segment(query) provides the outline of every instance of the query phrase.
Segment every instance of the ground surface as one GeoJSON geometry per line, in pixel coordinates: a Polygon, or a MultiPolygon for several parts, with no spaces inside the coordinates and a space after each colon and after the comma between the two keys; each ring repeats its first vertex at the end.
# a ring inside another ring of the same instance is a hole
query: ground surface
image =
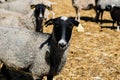
{"type": "MultiPolygon", "coordinates": [[[[98,24],[93,21],[95,15],[95,11],[93,10],[86,11],[82,10],[81,13],[81,23],[85,29],[85,32],[81,33],[77,32],[76,29],[74,29],[72,37],[71,44],[70,52],[68,56],[67,62],[61,73],[57,76],[56,75],[55,80],[120,80],[120,32],[114,31],[117,29],[111,29],[112,23],[112,21],[109,13],[107,12],[104,13],[103,19],[103,23],[102,25],[98,24]]],[[[56,16],[66,15],[67,16],[75,16],[75,12],[74,9],[71,4],[71,0],[53,0],[51,1],[55,1],[58,3],[57,7],[54,7],[54,10],[56,14],[56,16]]]]}
{"type": "MultiPolygon", "coordinates": [[[[118,32],[117,33],[116,29],[111,29],[112,21],[110,16],[108,12],[105,12],[103,18],[103,23],[102,25],[98,24],[93,21],[95,15],[95,11],[93,10],[86,11],[82,10],[81,13],[81,23],[85,29],[85,30],[86,31],[81,33],[76,31],[76,28],[74,28],[72,37],[71,41],[70,50],[65,67],[63,69],[60,73],[60,74],[55,77],[54,80],[120,80],[120,31],[118,32]]],[[[70,16],[74,17],[75,16],[75,12],[74,9],[71,4],[71,0],[50,0],[58,3],[58,4],[53,6],[53,9],[56,15],[56,17],[64,15],[66,16],[70,16]]],[[[47,27],[46,29],[45,27],[45,32],[51,32],[51,28],[53,27],[47,27]]]]}

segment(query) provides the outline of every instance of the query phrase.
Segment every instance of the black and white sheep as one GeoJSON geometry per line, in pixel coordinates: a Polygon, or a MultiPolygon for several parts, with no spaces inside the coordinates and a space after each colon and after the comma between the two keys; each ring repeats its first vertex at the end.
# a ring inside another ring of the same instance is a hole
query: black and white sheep
{"type": "Polygon", "coordinates": [[[16,1],[7,2],[0,5],[0,7],[11,11],[18,12],[25,15],[30,14],[26,19],[29,20],[32,15],[32,18],[33,21],[30,22],[33,22],[36,29],[34,30],[37,32],[43,32],[43,21],[45,18],[46,17],[48,21],[48,16],[51,12],[53,19],[55,16],[55,15],[53,11],[52,10],[52,5],[57,3],[53,2],[52,2],[48,0],[42,0],[44,1],[40,0],[42,1],[38,0],[33,0],[35,1],[31,0],[14,0],[16,1]],[[31,10],[30,6],[31,4],[33,9],[33,4],[35,9],[34,11],[32,10],[31,10]],[[31,14],[35,14],[33,15],[31,14]]]}
{"type": "Polygon", "coordinates": [[[35,23],[36,27],[35,31],[38,32],[43,32],[43,21],[45,18],[45,16],[44,16],[46,8],[50,9],[50,7],[43,4],[38,4],[34,5],[31,5],[31,8],[36,8],[34,10],[34,14],[36,25],[35,23]]]}
{"type": "Polygon", "coordinates": [[[38,79],[42,80],[43,76],[47,76],[47,79],[49,80],[53,80],[53,77],[59,73],[63,67],[66,61],[67,56],[69,48],[69,42],[71,38],[73,26],[78,26],[79,22],[74,20],[74,18],[62,16],[54,19],[51,19],[46,22],[46,26],[54,24],[52,25],[54,25],[52,34],[47,34],[43,33],[33,32],[30,30],[22,28],[13,28],[7,27],[9,28],[4,27],[0,27],[0,60],[3,64],[2,70],[1,70],[8,80],[10,80],[10,77],[8,73],[4,73],[5,70],[6,72],[6,67],[10,69],[21,71],[28,71],[28,73],[32,75],[34,80],[38,79]]]}
{"type": "Polygon", "coordinates": [[[114,23],[117,22],[117,31],[119,31],[120,29],[120,5],[119,7],[115,6],[111,6],[111,12],[110,10],[111,17],[113,20],[113,26],[114,28],[114,23]]]}
{"type": "Polygon", "coordinates": [[[57,4],[57,3],[49,1],[50,0],[44,0],[43,2],[42,0],[40,4],[37,4],[33,5],[35,4],[31,5],[31,8],[35,8],[34,12],[34,16],[36,21],[35,20],[36,24],[36,28],[35,31],[38,32],[43,32],[43,20],[46,19],[48,20],[48,17],[50,13],[52,14],[52,18],[56,17],[55,16],[55,14],[52,10],[52,6],[53,4],[57,4]],[[48,12],[48,10],[49,10],[49,11],[48,12]]]}
{"type": "Polygon", "coordinates": [[[37,4],[35,5],[31,5],[31,8],[35,8],[34,13],[35,20],[36,24],[35,23],[36,27],[35,31],[38,32],[43,32],[43,23],[45,10],[47,7],[46,5],[42,4],[37,4]]]}
{"type": "Polygon", "coordinates": [[[96,0],[96,7],[95,11],[96,11],[95,21],[98,22],[100,15],[101,17],[100,23],[101,22],[102,24],[102,20],[103,12],[106,11],[110,11],[110,8],[107,6],[113,6],[111,5],[118,6],[120,5],[120,0],[96,0]]]}

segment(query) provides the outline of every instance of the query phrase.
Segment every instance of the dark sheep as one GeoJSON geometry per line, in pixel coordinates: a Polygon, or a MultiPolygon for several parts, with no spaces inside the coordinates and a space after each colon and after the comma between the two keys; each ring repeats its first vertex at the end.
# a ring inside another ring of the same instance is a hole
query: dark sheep
{"type": "Polygon", "coordinates": [[[113,26],[114,28],[114,23],[117,22],[117,31],[119,31],[120,25],[120,7],[114,6],[112,7],[111,8],[111,12],[110,10],[111,17],[113,20],[113,26]]]}
{"type": "Polygon", "coordinates": [[[36,24],[35,23],[36,27],[35,31],[38,32],[43,32],[43,23],[45,10],[46,8],[50,8],[49,7],[43,4],[37,4],[35,5],[31,5],[31,8],[35,8],[34,12],[34,16],[36,21],[35,20],[36,24]]]}

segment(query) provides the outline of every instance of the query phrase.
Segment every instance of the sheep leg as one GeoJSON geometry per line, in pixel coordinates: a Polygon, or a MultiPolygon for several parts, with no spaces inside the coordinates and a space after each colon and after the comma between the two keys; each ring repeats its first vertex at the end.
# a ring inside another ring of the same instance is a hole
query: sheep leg
{"type": "Polygon", "coordinates": [[[77,21],[80,21],[80,10],[78,9],[76,10],[77,16],[77,21]]]}
{"type": "Polygon", "coordinates": [[[113,20],[113,25],[112,26],[114,27],[115,20],[114,22],[113,20]]]}
{"type": "Polygon", "coordinates": [[[10,77],[9,71],[4,64],[1,69],[1,73],[5,76],[7,80],[12,80],[11,75],[10,77]]]}
{"type": "Polygon", "coordinates": [[[48,75],[50,76],[47,76],[47,80],[53,80],[53,76],[52,75],[48,75]]]}
{"type": "Polygon", "coordinates": [[[120,26],[117,26],[117,31],[119,31],[120,30],[120,26]]]}
{"type": "Polygon", "coordinates": [[[103,13],[104,11],[102,9],[101,13],[101,17],[100,24],[102,24],[102,19],[103,13]]]}
{"type": "Polygon", "coordinates": [[[75,20],[80,21],[80,16],[79,11],[77,7],[75,7],[76,15],[76,16],[75,20]]]}
{"type": "Polygon", "coordinates": [[[112,27],[114,30],[114,23],[117,22],[113,20],[113,24],[112,27]]]}
{"type": "Polygon", "coordinates": [[[75,15],[75,20],[77,20],[77,8],[75,6],[76,17],[75,15]]]}
{"type": "Polygon", "coordinates": [[[98,22],[100,14],[100,11],[98,10],[96,10],[95,22],[99,23],[98,22]]]}

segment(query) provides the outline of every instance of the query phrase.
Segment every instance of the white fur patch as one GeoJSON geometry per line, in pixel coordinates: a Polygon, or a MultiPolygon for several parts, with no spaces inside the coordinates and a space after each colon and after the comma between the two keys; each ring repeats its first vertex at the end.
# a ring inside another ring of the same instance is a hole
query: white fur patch
{"type": "Polygon", "coordinates": [[[84,32],[84,28],[80,23],[77,28],[76,28],[78,32],[84,32]]]}
{"type": "Polygon", "coordinates": [[[61,19],[65,21],[69,18],[65,16],[62,16],[61,19]]]}
{"type": "Polygon", "coordinates": [[[120,26],[117,26],[117,31],[120,31],[120,26]]]}
{"type": "Polygon", "coordinates": [[[41,13],[39,15],[40,18],[43,17],[41,13]]]}
{"type": "Polygon", "coordinates": [[[63,39],[62,39],[58,42],[61,43],[66,44],[66,41],[63,39]]]}

